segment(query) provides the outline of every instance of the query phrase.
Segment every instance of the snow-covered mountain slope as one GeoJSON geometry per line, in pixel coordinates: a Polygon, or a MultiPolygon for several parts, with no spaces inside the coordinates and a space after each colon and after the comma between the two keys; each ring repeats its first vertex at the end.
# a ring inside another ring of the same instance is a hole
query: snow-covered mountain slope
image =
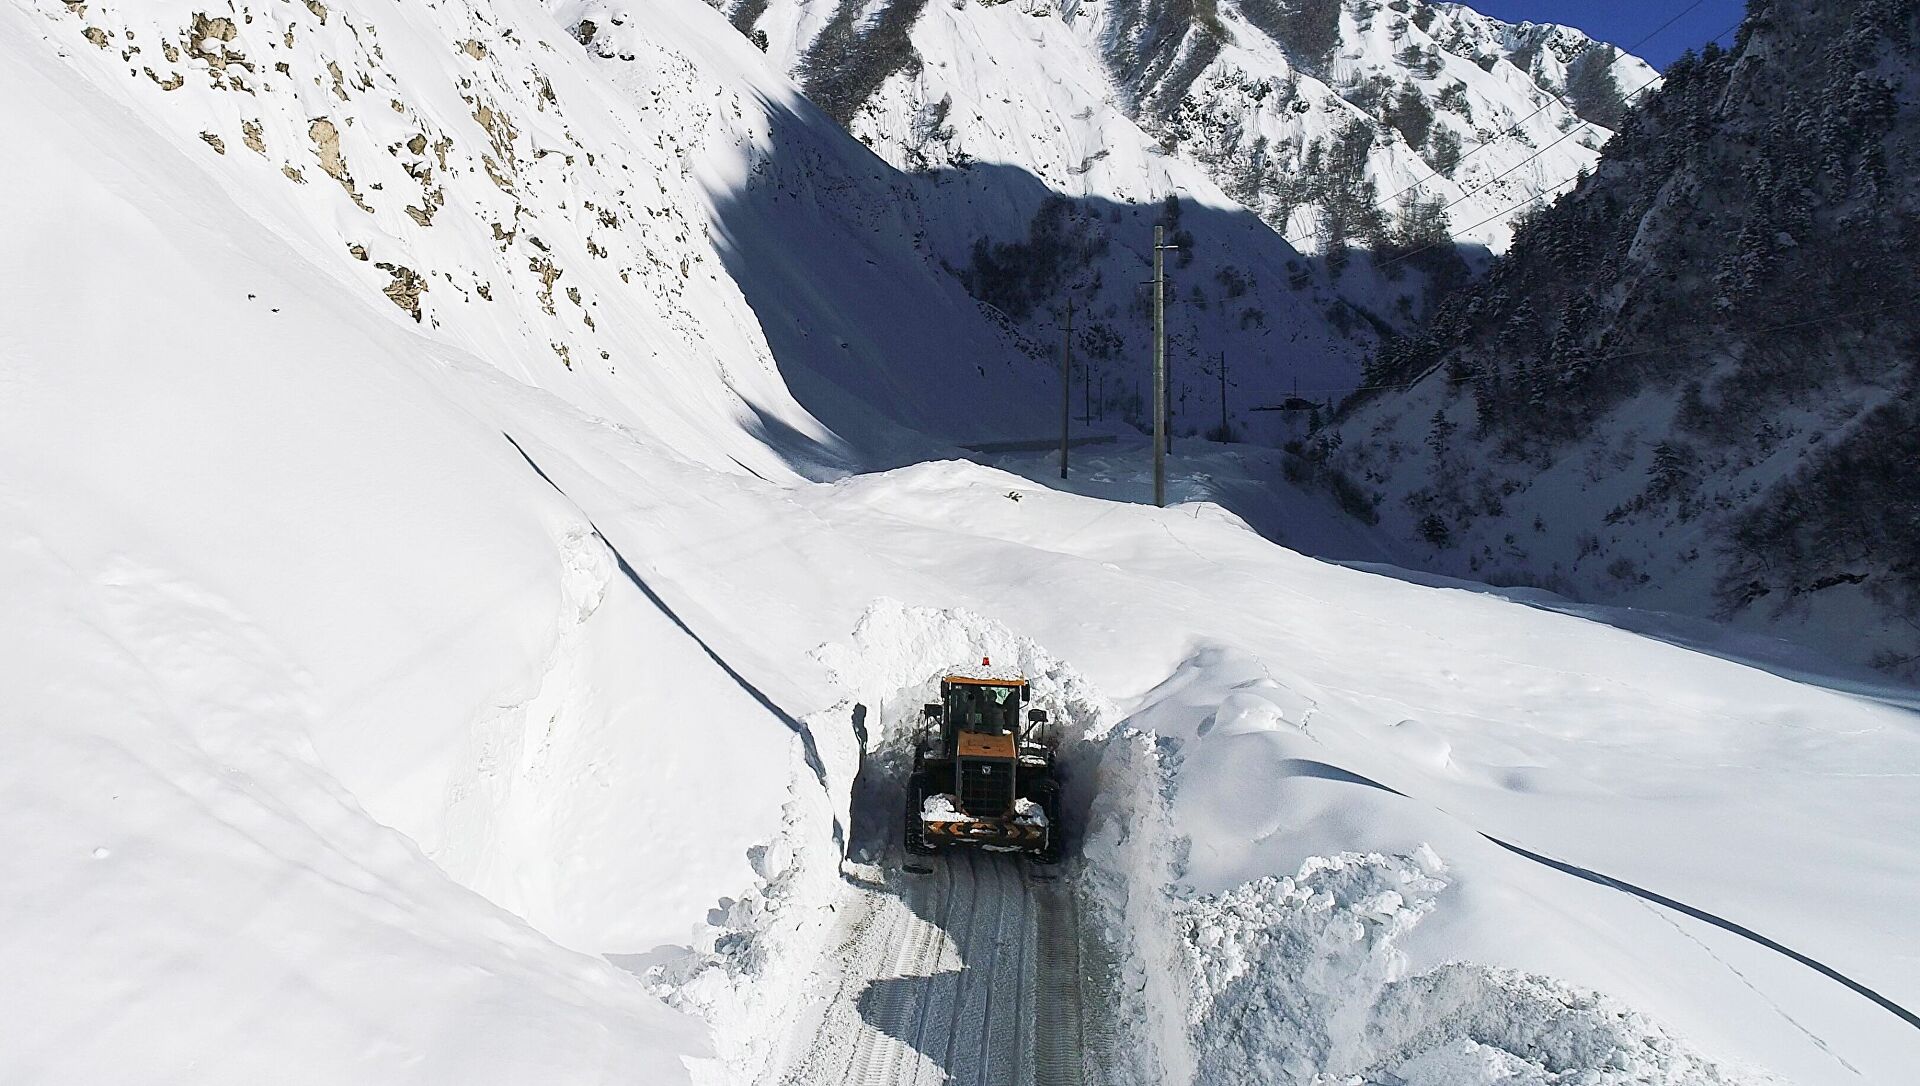
{"type": "Polygon", "coordinates": [[[836,117],[892,163],[913,170],[956,168],[975,162],[1017,165],[1065,195],[1146,202],[1177,188],[1204,199],[1217,189],[1256,212],[1304,251],[1321,250],[1328,154],[1352,129],[1363,134],[1356,163],[1385,215],[1403,190],[1446,203],[1459,240],[1503,250],[1509,229],[1499,213],[1526,197],[1551,192],[1593,163],[1624,98],[1654,81],[1652,68],[1563,26],[1502,23],[1454,4],[1266,0],[1224,5],[1188,2],[871,4],[848,0],[743,0],[726,6],[742,32],[763,34],[769,51],[836,117]]]}
{"type": "Polygon", "coordinates": [[[1176,433],[1201,436],[1225,423],[1237,434],[1276,444],[1298,435],[1298,422],[1253,412],[1286,401],[1294,388],[1352,388],[1382,329],[1406,329],[1438,289],[1468,273],[1451,247],[1421,248],[1456,236],[1468,254],[1505,247],[1508,211],[1529,197],[1560,191],[1594,161],[1622,95],[1649,84],[1652,69],[1563,27],[1507,25],[1452,6],[1315,3],[1201,7],[1179,4],[886,3],[744,0],[719,6],[831,115],[913,181],[927,250],[957,270],[973,295],[1003,311],[1040,353],[1063,341],[1068,303],[1081,315],[1074,342],[1085,367],[1082,413],[1141,426],[1151,423],[1137,361],[1151,354],[1151,318],[1138,284],[1150,277],[1151,209],[1177,195],[1185,216],[1165,225],[1180,245],[1170,317],[1176,433]],[[1217,378],[1221,354],[1231,377],[1223,398],[1217,378]],[[1374,259],[1348,259],[1354,247],[1374,252],[1374,259]],[[1589,103],[1585,120],[1566,103],[1589,103]]]}
{"type": "MultiPolygon", "coordinates": [[[[784,298],[819,295],[819,311],[847,316],[837,336],[857,340],[892,327],[892,357],[915,360],[924,353],[910,336],[943,337],[945,324],[918,307],[902,307],[889,291],[899,266],[868,268],[842,251],[849,237],[907,241],[942,281],[928,287],[971,292],[967,306],[1001,324],[1033,366],[1050,377],[1058,368],[1068,302],[1074,306],[1074,413],[1085,427],[1150,426],[1151,395],[1142,361],[1150,356],[1151,300],[1141,281],[1151,278],[1154,225],[1185,249],[1169,255],[1169,337],[1176,433],[1198,434],[1219,424],[1218,352],[1230,358],[1229,420],[1240,432],[1292,382],[1351,384],[1378,334],[1323,274],[1257,219],[1222,196],[1199,170],[1176,159],[1142,155],[1137,163],[1156,191],[1197,193],[1170,205],[1146,201],[1148,185],[1107,196],[1066,197],[1045,178],[1017,165],[987,164],[908,175],[873,157],[858,171],[822,169],[821,132],[796,113],[775,110],[768,152],[715,212],[732,271],[761,312],[777,312],[784,298]]],[[[616,83],[644,65],[649,18],[635,5],[595,1],[566,11],[590,38],[589,52],[616,83]]],[[[839,382],[853,388],[911,374],[895,416],[908,418],[927,385],[920,364],[905,361],[890,375],[861,371],[839,382]]],[[[1057,425],[1057,382],[1025,418],[1023,438],[1045,438],[1057,425]]],[[[775,349],[806,334],[775,318],[763,322],[775,349]]],[[[821,402],[801,376],[795,386],[810,405],[821,402]]],[[[1018,412],[1031,384],[1005,398],[1018,412]]],[[[943,397],[946,410],[964,405],[965,397],[943,397]]],[[[734,44],[758,57],[744,38],[734,44]]]]}
{"type": "MultiPolygon", "coordinates": [[[[842,441],[794,408],[780,377],[815,393],[830,383],[857,398],[912,356],[917,368],[969,389],[990,387],[978,366],[990,360],[994,388],[1005,383],[1009,344],[944,277],[932,274],[892,221],[884,231],[850,213],[817,233],[816,278],[838,283],[870,268],[932,319],[894,342],[848,338],[835,298],[788,293],[776,309],[802,337],[769,350],[749,300],[728,279],[723,263],[761,240],[713,219],[711,203],[738,190],[773,151],[771,103],[800,126],[828,127],[743,43],[662,12],[646,71],[613,82],[581,65],[581,47],[554,33],[555,17],[537,4],[463,5],[369,16],[353,8],[275,4],[202,18],[187,5],[65,5],[36,2],[42,28],[97,84],[188,146],[214,180],[342,281],[386,296],[437,336],[595,412],[632,416],[694,458],[775,469],[758,441],[717,448],[712,438],[746,417],[816,447],[822,456],[845,455],[842,441]],[[675,392],[691,380],[709,387],[694,398],[675,392]]],[[[884,182],[850,142],[832,139],[811,169],[819,184],[869,192],[853,208],[889,207],[884,182]]],[[[933,411],[890,386],[882,410],[828,412],[854,428],[879,413],[912,414],[927,430],[957,422],[962,436],[981,436],[976,421],[933,411]]]]}
{"type": "MultiPolygon", "coordinates": [[[[9,826],[5,957],[14,976],[0,1058],[10,1081],[374,1081],[421,1073],[477,1081],[584,1078],[618,1067],[672,1081],[676,1053],[699,1051],[698,1035],[647,1003],[617,969],[561,950],[518,918],[446,876],[455,870],[562,939],[567,929],[532,862],[491,874],[486,859],[522,855],[551,822],[509,818],[515,782],[577,764],[547,751],[587,660],[577,632],[613,571],[603,545],[448,384],[447,366],[478,364],[416,332],[375,290],[332,276],[216,183],[185,149],[66,68],[45,43],[41,14],[4,8],[6,144],[35,168],[7,173],[8,235],[30,259],[6,262],[0,576],[11,604],[0,634],[8,751],[0,787],[9,826]]],[[[644,938],[664,935],[618,895],[644,938]]],[[[569,851],[541,848],[539,863],[567,866],[569,851]]]]}
{"type": "Polygon", "coordinates": [[[833,914],[862,740],[883,736],[926,678],[975,652],[1028,665],[1084,720],[1088,846],[1073,885],[1118,924],[1108,938],[1164,1044],[1131,1049],[1138,1082],[1224,1081],[1251,1065],[1487,1086],[1516,1078],[1706,1083],[1753,1062],[1805,1081],[1902,1082],[1917,1034],[1853,988],[1724,928],[1527,859],[1479,833],[1641,886],[1757,931],[1899,1005],[1917,1004],[1914,932],[1896,922],[1920,878],[1912,711],[1785,680],[1577,619],[1327,565],[1279,549],[1209,503],[1156,510],[1045,490],[995,470],[945,461],[817,483],[832,459],[892,455],[1019,417],[1021,359],[882,217],[889,174],[823,125],[717,14],[692,0],[659,0],[625,62],[570,38],[593,8],[516,3],[256,2],[216,16],[186,5],[16,2],[0,5],[0,135],[18,167],[0,174],[0,217],[17,258],[0,264],[0,668],[4,1006],[0,1077],[10,1082],[733,1082],[808,996],[818,935],[833,914]],[[1293,1002],[1324,1023],[1391,1022],[1392,1032],[1301,1037],[1239,1031],[1248,1007],[1293,1002]],[[641,976],[667,963],[698,1020],[653,1001],[641,976]],[[827,277],[852,273],[873,296],[842,306],[827,277]],[[903,342],[932,351],[879,372],[903,342]],[[841,246],[808,264],[803,239],[841,246]],[[837,185],[856,206],[819,206],[837,185]]]}
{"type": "Polygon", "coordinates": [[[1754,7],[1733,51],[1684,60],[1610,146],[1595,177],[1531,225],[1487,281],[1452,298],[1423,333],[1393,345],[1370,374],[1383,388],[1317,446],[1377,500],[1382,521],[1420,563],[1441,572],[1546,586],[1578,597],[1724,617],[1909,673],[1920,660],[1920,515],[1912,491],[1917,468],[1913,296],[1920,283],[1915,144],[1920,137],[1920,17],[1911,3],[1814,4],[1782,0],[1754,7]]]}
{"type": "Polygon", "coordinates": [[[779,825],[798,726],[734,671],[530,466],[542,417],[726,478],[782,478],[961,437],[1024,435],[1035,382],[1004,334],[898,234],[827,215],[811,234],[833,257],[813,266],[925,318],[903,328],[845,308],[831,289],[750,299],[725,269],[740,250],[764,257],[779,241],[716,213],[768,148],[775,115],[820,128],[814,177],[858,189],[878,164],[814,112],[708,9],[689,4],[655,14],[644,79],[607,80],[550,10],[533,3],[378,5],[311,2],[200,10],[186,3],[4,5],[6,179],[4,463],[9,718],[33,723],[8,759],[8,810],[34,829],[10,862],[9,945],[24,976],[1,1058],[10,1080],[126,1079],[138,1067],[201,1081],[366,1081],[418,1073],[471,1081],[608,1076],[666,1082],[701,1041],[616,970],[557,948],[636,953],[683,940],[708,905],[752,876],[746,853],[779,825]],[[704,772],[717,745],[740,795],[713,810],[657,783],[704,772]],[[497,385],[527,399],[532,413],[509,420],[476,397],[497,385]],[[798,403],[787,382],[817,399],[836,431],[798,403]],[[755,305],[782,322],[771,347],[755,305]]]}

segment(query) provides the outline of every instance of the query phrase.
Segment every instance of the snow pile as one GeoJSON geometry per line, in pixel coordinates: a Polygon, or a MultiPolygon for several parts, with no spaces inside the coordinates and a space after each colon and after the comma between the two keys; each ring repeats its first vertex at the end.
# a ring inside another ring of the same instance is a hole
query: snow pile
{"type": "Polygon", "coordinates": [[[1086,1008],[1091,1019],[1111,1023],[1110,1051],[1129,1057],[1114,1059],[1110,1071],[1116,1082],[1136,1086],[1183,1081],[1171,1069],[1192,1067],[1185,1009],[1191,997],[1185,989],[1186,959],[1178,937],[1176,872],[1184,846],[1172,833],[1168,804],[1173,789],[1174,769],[1166,744],[1131,727],[1112,736],[1101,748],[1085,823],[1082,863],[1074,868],[1094,962],[1108,964],[1104,980],[1111,1008],[1086,1008]]]}
{"type": "Polygon", "coordinates": [[[892,738],[914,723],[919,705],[937,699],[937,679],[984,657],[993,660],[995,672],[1015,673],[1029,680],[1033,707],[1048,710],[1052,726],[1064,739],[1099,739],[1106,735],[1117,715],[1111,703],[1077,670],[1059,660],[1031,638],[1016,634],[1007,625],[963,608],[914,607],[886,597],[869,606],[852,632],[852,644],[832,643],[816,649],[815,658],[830,669],[836,684],[883,708],[884,737],[892,738]]]}
{"type": "Polygon", "coordinates": [[[920,814],[921,821],[936,822],[972,822],[976,819],[957,808],[955,797],[945,794],[927,796],[922,806],[920,814]]]}
{"type": "Polygon", "coordinates": [[[1015,799],[1014,806],[1014,818],[1017,823],[1044,827],[1049,824],[1044,808],[1039,804],[1023,797],[1015,799]]]}
{"type": "Polygon", "coordinates": [[[1293,877],[1266,877],[1186,904],[1179,913],[1195,1000],[1190,1008],[1196,1082],[1406,1082],[1434,1086],[1498,1086],[1540,1084],[1707,1086],[1735,1081],[1657,1026],[1610,998],[1538,976],[1456,961],[1410,976],[1399,942],[1433,910],[1446,881],[1438,857],[1425,848],[1407,857],[1349,853],[1308,859],[1293,877]]]}

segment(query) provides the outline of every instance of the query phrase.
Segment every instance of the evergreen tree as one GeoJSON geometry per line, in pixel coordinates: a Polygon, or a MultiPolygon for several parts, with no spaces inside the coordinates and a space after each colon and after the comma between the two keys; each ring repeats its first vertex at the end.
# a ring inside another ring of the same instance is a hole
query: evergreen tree
{"type": "Polygon", "coordinates": [[[1437,461],[1444,456],[1451,446],[1452,438],[1458,426],[1449,420],[1443,408],[1437,408],[1432,416],[1426,443],[1437,461]]]}
{"type": "Polygon", "coordinates": [[[1404,84],[1385,111],[1384,121],[1400,134],[1410,147],[1417,151],[1425,147],[1434,122],[1434,113],[1415,84],[1409,82],[1404,84]]]}
{"type": "Polygon", "coordinates": [[[1583,51],[1568,65],[1566,95],[1578,115],[1585,119],[1609,129],[1618,129],[1627,112],[1627,104],[1612,70],[1619,54],[1611,45],[1594,44],[1583,51]]]}
{"type": "Polygon", "coordinates": [[[1374,139],[1372,125],[1357,119],[1347,125],[1325,149],[1319,193],[1322,209],[1319,240],[1329,266],[1336,274],[1345,266],[1350,245],[1355,241],[1364,241],[1377,251],[1388,241],[1385,214],[1379,209],[1376,186],[1366,176],[1368,158],[1374,139]]]}

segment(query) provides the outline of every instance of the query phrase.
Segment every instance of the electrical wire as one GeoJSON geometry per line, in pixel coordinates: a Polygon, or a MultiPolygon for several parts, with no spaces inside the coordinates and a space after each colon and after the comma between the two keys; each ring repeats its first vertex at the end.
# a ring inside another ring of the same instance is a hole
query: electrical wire
{"type": "MultiPolygon", "coordinates": [[[[1476,144],[1458,160],[1462,163],[1479,151],[1519,132],[1523,126],[1556,103],[1573,112],[1560,95],[1551,95],[1534,112],[1514,123],[1492,138],[1476,144]]],[[[1620,51],[1608,65],[1610,69],[1702,4],[1705,0],[1694,0],[1689,5],[1633,44],[1620,51]]],[[[1518,167],[1532,161],[1576,132],[1591,126],[1591,122],[1583,120],[1581,124],[1565,133],[1551,144],[1492,178],[1487,183],[1449,204],[1448,208],[1477,194],[1518,167]]],[[[1442,177],[1438,171],[1431,171],[1427,178],[1418,180],[1388,197],[1382,203],[1390,204],[1408,193],[1442,177]]],[[[1657,73],[1654,77],[1622,98],[1632,100],[1664,77],[1657,73]]],[[[1744,19],[1713,36],[1713,41],[1736,29],[1744,19]]],[[[1311,234],[1285,238],[1291,244],[1306,240],[1311,234]]]]}
{"type": "MultiPolygon", "coordinates": [[[[1480,150],[1518,132],[1524,125],[1557,103],[1574,112],[1560,94],[1550,94],[1548,100],[1540,105],[1534,112],[1509,125],[1505,130],[1489,139],[1476,144],[1459,159],[1462,163],[1480,150]]],[[[1610,69],[1700,6],[1706,0],[1695,0],[1689,5],[1634,43],[1620,50],[1607,67],[1610,69]]],[[[1441,175],[1434,171],[1427,179],[1415,183],[1389,197],[1389,202],[1441,175]]],[[[1657,75],[1655,80],[1623,98],[1630,99],[1661,78],[1657,75]]]]}
{"type": "MultiPolygon", "coordinates": [[[[1562,134],[1559,138],[1489,179],[1479,187],[1462,195],[1438,210],[1443,213],[1463,202],[1486,191],[1503,178],[1590,126],[1591,122],[1585,121],[1562,134]]],[[[1530,196],[1521,202],[1458,230],[1449,230],[1450,236],[1473,230],[1516,212],[1579,179],[1580,175],[1576,174],[1530,196]]],[[[1444,244],[1453,244],[1455,239],[1451,236],[1445,239],[1438,239],[1375,265],[1376,269],[1388,267],[1444,244]]],[[[1639,88],[1643,90],[1661,77],[1657,77],[1639,88]]],[[[1736,29],[1741,23],[1737,22],[1727,30],[1736,29]]]]}
{"type": "MultiPolygon", "coordinates": [[[[1498,182],[1570,138],[1592,127],[1592,122],[1584,121],[1569,129],[1555,140],[1485,181],[1480,185],[1443,206],[1440,210],[1444,212],[1466,201],[1487,191],[1498,182]]],[[[1657,75],[1632,92],[1636,95],[1649,88],[1664,77],[1657,75]]],[[[1715,36],[1715,39],[1737,28],[1745,20],[1739,20],[1715,36]]],[[[1464,229],[1470,230],[1498,218],[1498,215],[1464,229]]],[[[1539,196],[1558,188],[1568,182],[1563,182],[1544,191],[1539,196]]]]}

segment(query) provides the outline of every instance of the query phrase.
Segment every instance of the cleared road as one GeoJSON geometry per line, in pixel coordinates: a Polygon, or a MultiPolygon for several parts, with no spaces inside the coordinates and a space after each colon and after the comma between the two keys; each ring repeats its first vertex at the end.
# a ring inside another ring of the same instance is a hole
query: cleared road
{"type": "Polygon", "coordinates": [[[849,1083],[865,1086],[1086,1086],[1080,934],[1071,891],[1064,882],[1036,880],[1023,858],[960,850],[929,859],[930,873],[915,876],[890,865],[886,885],[851,886],[838,911],[842,916],[820,970],[820,997],[801,1011],[771,1081],[796,1086],[849,1083]]]}

